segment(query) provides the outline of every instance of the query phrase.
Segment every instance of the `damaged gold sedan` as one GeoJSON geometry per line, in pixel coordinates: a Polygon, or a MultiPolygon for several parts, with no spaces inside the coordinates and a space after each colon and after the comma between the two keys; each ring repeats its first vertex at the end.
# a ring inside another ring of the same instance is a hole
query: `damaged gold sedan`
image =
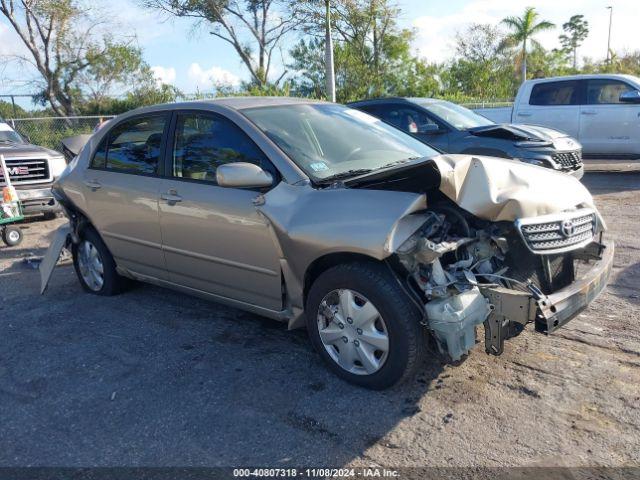
{"type": "Polygon", "coordinates": [[[43,293],[62,247],[70,247],[80,283],[87,292],[100,295],[119,294],[131,279],[149,282],[244,309],[288,323],[290,328],[307,327],[312,343],[332,371],[352,383],[380,390],[412,376],[425,353],[425,331],[433,335],[441,351],[455,361],[468,354],[476,342],[476,327],[484,324],[486,353],[501,355],[505,340],[528,324],[548,335],[582,311],[604,289],[612,267],[613,244],[604,241],[605,224],[585,187],[572,177],[515,161],[464,155],[442,155],[404,133],[364,113],[340,105],[289,98],[240,98],[149,107],[119,116],[94,134],[52,189],[71,222],[59,230],[41,266],[43,293]]]}

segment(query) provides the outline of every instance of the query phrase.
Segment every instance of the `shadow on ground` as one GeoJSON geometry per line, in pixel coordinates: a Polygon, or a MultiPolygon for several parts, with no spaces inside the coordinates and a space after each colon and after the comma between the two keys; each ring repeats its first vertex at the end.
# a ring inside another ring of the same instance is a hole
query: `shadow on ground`
{"type": "Polygon", "coordinates": [[[4,419],[0,441],[0,465],[182,465],[341,465],[361,456],[369,446],[381,441],[397,424],[419,412],[418,400],[435,385],[444,365],[435,354],[412,383],[386,392],[372,392],[348,385],[325,370],[318,355],[313,352],[304,330],[287,331],[285,325],[243,312],[143,284],[118,297],[102,298],[82,293],[70,267],[58,268],[45,297],[38,297],[33,287],[14,298],[14,310],[26,312],[19,318],[2,317],[0,309],[0,336],[14,339],[0,345],[0,417],[4,419]],[[49,296],[57,299],[55,303],[45,301],[49,296]]]}

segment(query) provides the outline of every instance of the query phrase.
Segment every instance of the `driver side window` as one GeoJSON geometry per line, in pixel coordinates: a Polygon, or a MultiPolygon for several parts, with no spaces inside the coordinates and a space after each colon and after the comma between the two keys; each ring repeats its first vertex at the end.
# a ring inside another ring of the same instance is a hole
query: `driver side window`
{"type": "Polygon", "coordinates": [[[216,183],[216,170],[221,165],[236,162],[244,162],[256,164],[277,178],[277,172],[271,163],[253,141],[239,127],[229,120],[221,116],[207,113],[184,113],[178,115],[176,124],[173,151],[172,176],[182,178],[205,181],[211,183],[216,183]]]}
{"type": "Polygon", "coordinates": [[[420,110],[409,107],[401,106],[388,106],[380,109],[380,118],[385,121],[406,132],[411,134],[431,132],[438,129],[439,125],[426,114],[420,110]]]}

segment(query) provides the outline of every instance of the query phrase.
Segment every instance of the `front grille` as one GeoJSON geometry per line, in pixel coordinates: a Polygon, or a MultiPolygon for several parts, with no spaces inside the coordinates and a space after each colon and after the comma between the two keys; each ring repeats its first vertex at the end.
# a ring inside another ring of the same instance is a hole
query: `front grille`
{"type": "Polygon", "coordinates": [[[562,169],[575,169],[579,168],[582,164],[582,155],[580,150],[570,152],[559,152],[552,155],[552,159],[562,167],[562,169]]]}
{"type": "Polygon", "coordinates": [[[596,213],[589,209],[582,209],[577,211],[558,215],[518,220],[516,225],[526,245],[533,253],[542,254],[558,253],[579,248],[591,242],[595,234],[596,224],[596,213]]]}
{"type": "MultiPolygon", "coordinates": [[[[48,161],[45,159],[23,158],[25,159],[4,159],[12,182],[14,185],[33,183],[38,183],[51,180],[48,161]]],[[[4,185],[4,178],[0,170],[0,184],[4,185]]]]}

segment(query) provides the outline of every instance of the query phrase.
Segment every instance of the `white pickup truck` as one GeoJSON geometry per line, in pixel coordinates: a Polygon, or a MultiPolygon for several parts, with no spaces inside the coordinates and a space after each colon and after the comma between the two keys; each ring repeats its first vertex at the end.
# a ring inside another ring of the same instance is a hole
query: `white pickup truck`
{"type": "Polygon", "coordinates": [[[583,147],[583,154],[591,156],[640,157],[640,78],[628,75],[606,74],[592,74],[529,80],[523,83],[518,92],[512,108],[492,108],[476,109],[475,111],[497,123],[524,123],[544,126],[560,130],[579,140],[583,147]]]}

